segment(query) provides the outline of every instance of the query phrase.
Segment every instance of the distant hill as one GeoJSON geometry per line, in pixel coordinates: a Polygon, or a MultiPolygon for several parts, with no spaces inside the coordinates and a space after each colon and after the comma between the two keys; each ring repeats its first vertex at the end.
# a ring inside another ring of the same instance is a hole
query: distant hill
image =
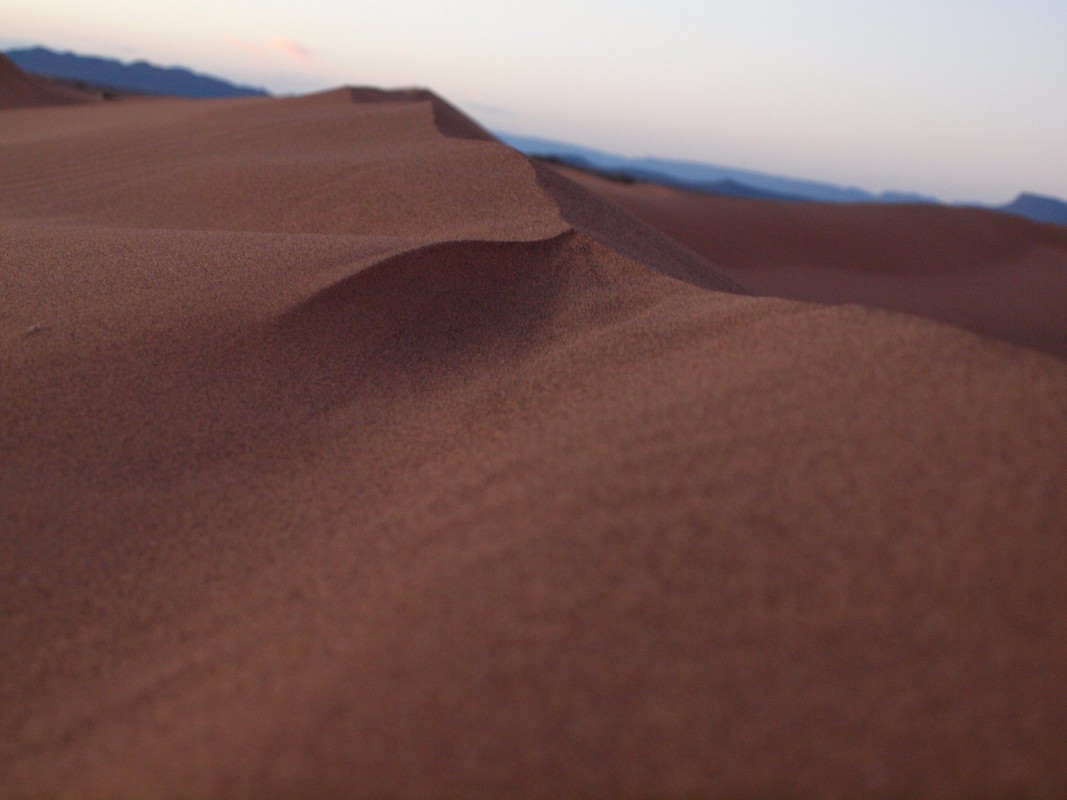
{"type": "Polygon", "coordinates": [[[876,202],[939,203],[936,198],[908,193],[889,192],[878,195],[853,187],[843,187],[828,183],[777,176],[759,172],[708,164],[648,157],[632,158],[556,141],[496,132],[502,141],[529,155],[553,156],[576,166],[584,163],[599,171],[628,174],[637,180],[710,193],[768,199],[840,203],[876,202]]]}
{"type": "MultiPolygon", "coordinates": [[[[595,172],[616,180],[639,181],[723,196],[801,202],[907,204],[943,204],[936,198],[916,193],[889,191],[876,194],[853,187],[844,187],[828,183],[776,176],[753,171],[700,163],[653,158],[631,158],[563,142],[496,131],[495,135],[507,144],[528,155],[554,160],[566,165],[595,172]]],[[[1067,201],[1023,192],[1012,203],[1002,206],[980,206],[1024,217],[1037,222],[1067,225],[1067,201]]]]}
{"type": "Polygon", "coordinates": [[[221,79],[197,73],[180,67],[164,68],[141,61],[130,63],[99,57],[57,52],[41,47],[6,51],[7,57],[25,72],[84,83],[108,89],[193,98],[213,98],[269,95],[264,89],[237,85],[221,79]]]}
{"type": "Polygon", "coordinates": [[[1056,198],[1032,194],[1022,193],[1013,202],[998,209],[1005,212],[1028,218],[1035,221],[1063,225],[1067,225],[1067,202],[1056,198]]]}
{"type": "Polygon", "coordinates": [[[788,195],[755,188],[730,178],[714,182],[694,184],[676,180],[666,175],[637,169],[632,170],[614,170],[599,166],[587,158],[575,154],[552,155],[543,155],[536,153],[530,153],[531,157],[543,161],[585,171],[616,182],[631,184],[638,181],[722,196],[785,201],[809,201],[806,197],[788,195]]]}
{"type": "Polygon", "coordinates": [[[806,202],[808,198],[773,192],[753,187],[734,179],[728,178],[717,182],[700,185],[700,190],[707,193],[725,197],[733,197],[753,199],[764,199],[797,202],[806,202]]]}

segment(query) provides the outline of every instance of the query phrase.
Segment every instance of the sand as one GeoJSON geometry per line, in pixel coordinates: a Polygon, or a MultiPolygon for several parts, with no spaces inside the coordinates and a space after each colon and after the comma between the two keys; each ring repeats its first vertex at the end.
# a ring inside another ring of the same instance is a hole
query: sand
{"type": "Polygon", "coordinates": [[[857,304],[913,314],[957,325],[981,334],[1067,358],[1067,227],[1041,224],[990,210],[917,205],[795,203],[721,197],[642,183],[627,185],[574,169],[556,167],[558,172],[698,253],[757,294],[830,304],[857,304]]]}
{"type": "Polygon", "coordinates": [[[347,89],[303,98],[136,102],[0,111],[0,434],[0,795],[9,797],[712,796],[922,796],[1062,793],[1067,785],[1067,493],[1067,364],[1057,358],[912,315],[753,296],[721,267],[495,142],[436,95],[347,89]]]}
{"type": "Polygon", "coordinates": [[[89,90],[81,90],[63,83],[23,72],[6,56],[0,52],[0,109],[5,109],[77,104],[95,102],[101,99],[99,95],[89,90]]]}

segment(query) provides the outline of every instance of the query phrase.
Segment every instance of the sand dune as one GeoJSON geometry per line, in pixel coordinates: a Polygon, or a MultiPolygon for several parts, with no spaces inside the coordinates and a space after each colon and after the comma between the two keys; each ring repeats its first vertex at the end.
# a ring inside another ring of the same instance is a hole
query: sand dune
{"type": "Polygon", "coordinates": [[[1067,227],[1038,224],[1010,215],[978,209],[899,205],[834,205],[725,198],[645,184],[625,185],[577,170],[557,168],[574,181],[704,256],[757,294],[824,303],[854,303],[910,313],[959,325],[985,335],[1067,357],[1067,227]]]}
{"type": "Polygon", "coordinates": [[[5,109],[77,104],[93,102],[99,99],[94,93],[65,86],[47,79],[25,73],[21,70],[6,56],[0,53],[0,109],[5,109]]]}
{"type": "Polygon", "coordinates": [[[819,796],[1063,791],[1067,781],[1066,549],[1067,367],[1061,360],[913,316],[748,296],[714,263],[487,138],[435,95],[347,89],[299,99],[136,103],[0,112],[0,436],[0,796],[696,796],[786,792],[819,796]]]}

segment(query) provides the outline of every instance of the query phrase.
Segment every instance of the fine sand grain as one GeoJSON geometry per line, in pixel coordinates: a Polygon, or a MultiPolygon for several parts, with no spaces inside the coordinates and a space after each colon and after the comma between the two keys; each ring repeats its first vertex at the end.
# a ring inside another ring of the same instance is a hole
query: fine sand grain
{"type": "MultiPolygon", "coordinates": [[[[157,101],[0,111],[0,797],[581,797],[1058,795],[1067,790],[1067,367],[1062,360],[929,320],[879,310],[750,296],[693,241],[680,244],[494,141],[432,93],[343,89],[311,97],[200,102],[157,101]]],[[[972,238],[939,233],[945,260],[987,252],[972,238]]],[[[777,263],[813,259],[779,230],[777,263]]],[[[855,259],[882,271],[882,253],[857,236],[855,259]]],[[[716,235],[750,249],[749,233],[723,223],[716,235]]],[[[778,231],[772,209],[752,222],[778,231]]]]}

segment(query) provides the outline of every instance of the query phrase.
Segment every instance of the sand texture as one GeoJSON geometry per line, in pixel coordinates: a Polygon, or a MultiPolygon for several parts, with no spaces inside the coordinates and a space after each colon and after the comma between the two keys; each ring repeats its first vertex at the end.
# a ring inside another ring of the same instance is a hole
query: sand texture
{"type": "MultiPolygon", "coordinates": [[[[727,259],[709,259],[500,144],[432,93],[344,89],[303,98],[101,104],[0,110],[0,797],[588,797],[1053,795],[1067,791],[1067,368],[1061,359],[928,319],[875,309],[755,297],[727,259]]],[[[972,215],[969,238],[928,223],[948,259],[1004,234],[999,216],[972,215]]],[[[792,266],[790,231],[770,207],[754,216],[782,267],[792,266]]],[[[748,247],[745,231],[723,222],[715,235],[748,247]]],[[[888,269],[883,251],[855,252],[888,269]]]]}
{"type": "Polygon", "coordinates": [[[575,169],[556,167],[556,171],[704,257],[757,294],[822,303],[857,304],[924,316],[1067,359],[1067,227],[1041,224],[990,210],[917,205],[795,203],[720,197],[648,184],[627,185],[575,169]]]}

